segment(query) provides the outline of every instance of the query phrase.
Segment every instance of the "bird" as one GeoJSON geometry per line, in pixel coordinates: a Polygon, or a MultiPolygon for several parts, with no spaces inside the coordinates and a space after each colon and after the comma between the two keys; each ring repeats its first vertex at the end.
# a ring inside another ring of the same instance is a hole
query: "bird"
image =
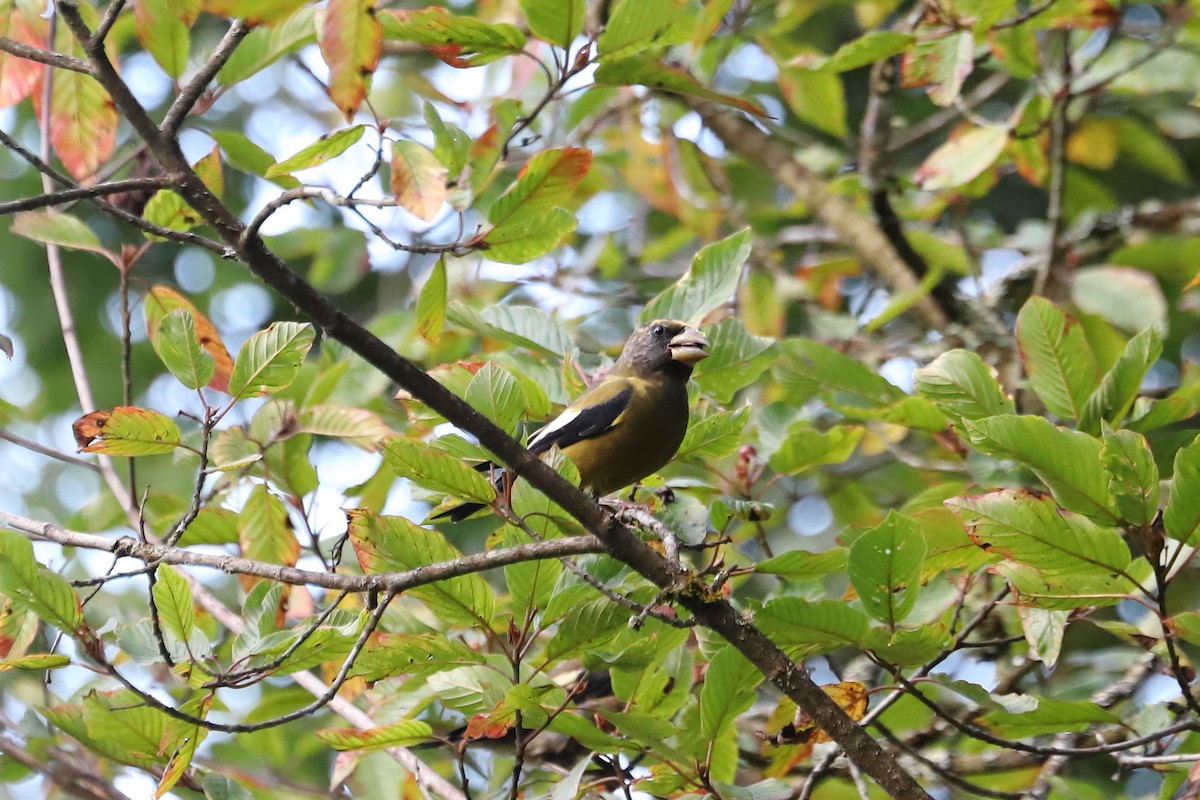
{"type": "MultiPolygon", "coordinates": [[[[682,321],[657,318],[638,327],[625,343],[621,355],[605,376],[574,400],[561,414],[532,434],[526,447],[534,454],[544,454],[556,446],[577,466],[581,488],[599,498],[635,483],[663,468],[674,456],[686,433],[688,421],[687,384],[695,364],[708,356],[709,342],[698,330],[682,321]]],[[[435,515],[433,519],[464,520],[485,506],[480,503],[464,503],[435,515]]],[[[478,468],[490,471],[492,465],[487,462],[478,468]]]]}

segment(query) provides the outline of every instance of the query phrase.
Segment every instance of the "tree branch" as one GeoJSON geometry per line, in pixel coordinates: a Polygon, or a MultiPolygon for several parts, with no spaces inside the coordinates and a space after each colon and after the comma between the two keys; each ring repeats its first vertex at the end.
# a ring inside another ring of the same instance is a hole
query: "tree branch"
{"type": "Polygon", "coordinates": [[[86,186],[0,203],[0,215],[44,208],[130,191],[163,188],[174,180],[175,176],[133,178],[86,186]]]}
{"type": "Polygon", "coordinates": [[[54,67],[88,75],[92,74],[91,68],[86,61],[75,57],[36,47],[5,37],[0,37],[0,50],[14,56],[54,67]]]}
{"type": "Polygon", "coordinates": [[[132,537],[113,538],[69,530],[56,525],[0,511],[0,527],[7,527],[35,538],[67,546],[101,551],[140,560],[148,564],[168,564],[213,568],[229,574],[247,575],[293,585],[311,585],[329,589],[358,593],[373,592],[399,592],[451,578],[522,562],[604,552],[604,546],[593,536],[581,536],[550,540],[463,556],[455,560],[428,565],[403,572],[366,575],[349,575],[303,569],[238,557],[199,552],[177,547],[141,541],[132,537]]]}

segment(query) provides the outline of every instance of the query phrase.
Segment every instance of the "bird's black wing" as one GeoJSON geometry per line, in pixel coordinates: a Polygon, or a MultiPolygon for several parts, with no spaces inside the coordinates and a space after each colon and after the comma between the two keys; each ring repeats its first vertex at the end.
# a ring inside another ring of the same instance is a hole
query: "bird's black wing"
{"type": "Polygon", "coordinates": [[[565,448],[582,440],[596,436],[610,429],[620,416],[628,407],[634,392],[633,384],[620,380],[620,385],[605,387],[607,396],[602,399],[596,397],[596,402],[587,402],[588,398],[583,396],[557,418],[535,433],[528,444],[528,449],[535,454],[541,454],[555,446],[565,448]]]}

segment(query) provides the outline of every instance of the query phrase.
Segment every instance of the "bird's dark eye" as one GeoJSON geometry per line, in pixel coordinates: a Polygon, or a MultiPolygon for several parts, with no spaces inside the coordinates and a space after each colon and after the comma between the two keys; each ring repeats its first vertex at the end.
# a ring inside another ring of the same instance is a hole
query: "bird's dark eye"
{"type": "Polygon", "coordinates": [[[665,330],[662,325],[654,325],[651,330],[652,334],[656,337],[660,337],[664,334],[665,330]]]}

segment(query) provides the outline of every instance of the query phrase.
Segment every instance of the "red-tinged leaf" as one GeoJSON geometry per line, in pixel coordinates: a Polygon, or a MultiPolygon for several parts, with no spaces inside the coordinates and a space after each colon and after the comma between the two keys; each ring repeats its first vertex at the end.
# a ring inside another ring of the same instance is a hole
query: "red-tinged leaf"
{"type": "Polygon", "coordinates": [[[135,32],[139,41],[168,75],[173,78],[179,78],[186,69],[189,50],[189,30],[200,12],[201,0],[137,0],[134,7],[135,32]]]}
{"type": "Polygon", "coordinates": [[[79,418],[72,425],[73,434],[81,452],[94,452],[120,456],[137,456],[169,453],[181,446],[182,437],[177,425],[171,419],[160,413],[146,409],[125,406],[89,413],[79,418]]]}
{"type": "Polygon", "coordinates": [[[415,142],[401,139],[393,144],[391,166],[391,188],[400,206],[428,223],[434,219],[444,203],[447,192],[446,182],[448,173],[445,167],[440,163],[429,149],[415,142]]]}
{"type": "MultiPolygon", "coordinates": [[[[960,93],[963,83],[973,70],[974,38],[970,30],[962,30],[950,34],[936,33],[934,38],[920,39],[914,47],[906,51],[902,60],[901,71],[904,88],[925,87],[930,98],[935,104],[945,107],[951,105],[960,93]]],[[[931,33],[925,30],[927,36],[931,33]]]]}
{"type": "Polygon", "coordinates": [[[921,188],[931,191],[961,186],[973,180],[994,164],[1002,153],[1008,141],[1008,128],[1001,126],[986,126],[971,129],[965,133],[950,140],[932,152],[914,175],[914,179],[921,188]]]}
{"type": "MultiPolygon", "coordinates": [[[[0,3],[0,36],[28,45],[40,48],[44,47],[47,39],[47,23],[40,15],[45,5],[34,0],[18,0],[14,2],[0,3]]],[[[38,62],[22,59],[0,51],[0,109],[15,104],[34,93],[35,88],[39,87],[44,66],[38,62]]]]}
{"type": "MultiPolygon", "coordinates": [[[[85,183],[99,165],[109,157],[114,149],[116,131],[119,118],[110,96],[99,83],[87,75],[67,70],[57,70],[53,82],[50,112],[50,139],[55,152],[68,172],[85,183]]],[[[81,46],[76,42],[66,25],[58,25],[55,38],[55,51],[80,58],[87,58],[81,46]]],[[[92,28],[98,21],[98,14],[92,5],[80,5],[79,10],[85,22],[92,28]]],[[[42,92],[32,94],[35,115],[42,116],[42,92]]]]}
{"type": "Polygon", "coordinates": [[[376,69],[381,54],[382,42],[382,28],[374,15],[375,0],[330,0],[328,7],[318,17],[318,43],[323,56],[330,69],[328,88],[329,96],[349,121],[366,97],[366,80],[376,69]]]}
{"type": "Polygon", "coordinates": [[[767,111],[757,104],[742,98],[722,93],[705,86],[685,71],[663,65],[649,58],[636,56],[602,63],[595,73],[596,84],[620,86],[638,85],[680,95],[696,97],[736,108],[759,117],[769,118],[767,111]]]}
{"type": "Polygon", "coordinates": [[[565,204],[573,191],[587,173],[592,161],[592,151],[582,148],[565,148],[540,152],[531,159],[520,172],[515,183],[492,207],[488,216],[489,222],[498,227],[520,210],[522,216],[547,211],[565,204]]]}
{"type": "MultiPolygon", "coordinates": [[[[57,70],[53,81],[50,114],[50,139],[56,153],[67,171],[77,179],[85,182],[113,152],[119,118],[114,103],[106,90],[90,76],[67,70],[57,70]]],[[[39,95],[34,94],[35,107],[40,106],[39,95]]]]}
{"type": "Polygon", "coordinates": [[[526,37],[517,27],[507,24],[488,24],[472,17],[454,15],[442,7],[429,7],[421,10],[384,10],[377,15],[387,38],[411,41],[427,47],[433,54],[451,66],[464,68],[482,65],[506,55],[522,52],[526,37]]]}
{"type": "Polygon", "coordinates": [[[270,24],[286,18],[299,8],[307,4],[308,0],[205,0],[204,6],[206,11],[217,15],[242,19],[251,24],[270,24]]]}
{"type": "Polygon", "coordinates": [[[182,309],[191,315],[195,334],[203,350],[214,360],[214,373],[207,385],[219,391],[227,391],[233,368],[233,360],[211,321],[204,315],[187,299],[169,287],[159,285],[151,287],[144,300],[144,310],[146,326],[152,343],[158,338],[158,331],[163,319],[174,309],[182,309]]]}
{"type": "Polygon", "coordinates": [[[219,146],[214,146],[212,150],[193,164],[193,168],[202,181],[216,196],[220,197],[224,191],[224,181],[219,146]]]}
{"type": "Polygon", "coordinates": [[[352,728],[330,728],[317,731],[316,736],[335,750],[370,749],[397,746],[411,746],[430,739],[433,735],[432,730],[426,722],[415,720],[402,720],[388,725],[363,730],[352,728]]]}
{"type": "Polygon", "coordinates": [[[515,710],[502,704],[500,708],[487,715],[478,714],[471,717],[464,733],[465,739],[499,739],[506,735],[515,721],[515,710]]]}

